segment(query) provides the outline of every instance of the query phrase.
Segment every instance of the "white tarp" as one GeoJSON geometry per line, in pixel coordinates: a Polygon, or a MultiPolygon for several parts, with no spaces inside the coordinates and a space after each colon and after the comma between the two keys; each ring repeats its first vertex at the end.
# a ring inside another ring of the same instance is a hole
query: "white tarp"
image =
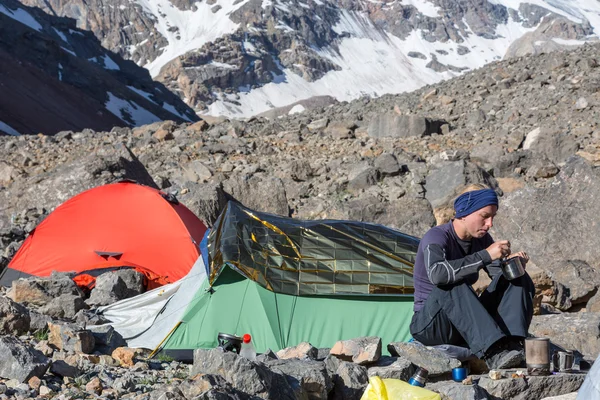
{"type": "MultiPolygon", "coordinates": [[[[126,340],[129,347],[155,349],[160,343],[177,324],[194,296],[207,278],[205,265],[200,255],[188,274],[178,281],[155,289],[131,298],[125,299],[107,306],[99,308],[98,312],[112,322],[110,324],[126,340]]],[[[89,330],[95,328],[90,326],[89,330]]]]}
{"type": "Polygon", "coordinates": [[[593,365],[591,369],[585,379],[583,384],[578,391],[577,400],[600,400],[600,356],[598,356],[593,365]]]}

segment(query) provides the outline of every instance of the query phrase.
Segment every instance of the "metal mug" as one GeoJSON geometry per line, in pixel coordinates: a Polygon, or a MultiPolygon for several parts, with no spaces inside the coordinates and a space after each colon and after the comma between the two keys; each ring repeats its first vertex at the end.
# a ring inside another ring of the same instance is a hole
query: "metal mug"
{"type": "Polygon", "coordinates": [[[568,351],[558,351],[554,353],[553,358],[554,371],[559,372],[569,372],[572,370],[574,362],[574,355],[573,351],[566,350],[568,351]]]}
{"type": "Polygon", "coordinates": [[[502,272],[504,276],[508,280],[512,280],[520,277],[525,274],[525,269],[521,260],[520,256],[516,256],[508,259],[503,259],[501,263],[502,272]]]}
{"type": "Polygon", "coordinates": [[[548,338],[527,338],[525,341],[526,365],[527,369],[529,375],[546,375],[550,373],[550,350],[549,352],[550,342],[548,338]]]}

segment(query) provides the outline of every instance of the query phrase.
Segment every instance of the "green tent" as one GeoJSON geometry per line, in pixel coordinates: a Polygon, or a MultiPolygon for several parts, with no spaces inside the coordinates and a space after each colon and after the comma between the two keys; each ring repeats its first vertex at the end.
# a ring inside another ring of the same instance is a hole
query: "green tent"
{"type": "Polygon", "coordinates": [[[412,269],[419,239],[380,225],[336,220],[302,221],[250,210],[237,203],[230,202],[206,237],[202,251],[207,269],[206,278],[199,282],[179,321],[159,347],[165,352],[181,359],[190,357],[192,349],[217,347],[218,332],[240,335],[251,333],[257,351],[277,350],[309,341],[314,347],[332,347],[336,341],[364,336],[380,336],[384,344],[410,339],[409,328],[413,305],[413,290],[412,269]]]}

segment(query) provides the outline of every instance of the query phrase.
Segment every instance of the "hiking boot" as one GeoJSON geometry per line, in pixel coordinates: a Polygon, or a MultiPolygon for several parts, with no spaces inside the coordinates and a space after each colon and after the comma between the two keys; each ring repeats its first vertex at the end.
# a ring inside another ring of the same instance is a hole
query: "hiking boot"
{"type": "Polygon", "coordinates": [[[497,352],[491,354],[485,357],[485,361],[489,369],[505,369],[519,367],[525,361],[524,352],[517,350],[504,349],[497,352]]]}

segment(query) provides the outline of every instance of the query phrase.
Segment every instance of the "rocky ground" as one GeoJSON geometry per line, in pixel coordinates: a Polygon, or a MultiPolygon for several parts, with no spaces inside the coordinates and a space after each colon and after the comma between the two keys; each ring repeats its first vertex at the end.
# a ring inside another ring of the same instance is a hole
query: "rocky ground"
{"type": "MultiPolygon", "coordinates": [[[[448,216],[449,201],[465,183],[486,182],[503,195],[492,236],[510,239],[514,248],[526,250],[532,259],[527,268],[537,285],[536,312],[530,333],[550,338],[560,347],[576,350],[582,358],[592,362],[600,352],[600,287],[598,229],[600,178],[599,81],[599,46],[587,45],[569,53],[553,53],[498,62],[458,78],[408,94],[334,104],[313,111],[270,119],[256,118],[247,121],[207,120],[192,124],[164,122],[137,128],[115,128],[110,132],[62,132],[54,136],[0,137],[0,236],[3,265],[8,262],[29,231],[57,205],[85,189],[126,177],[170,191],[210,225],[227,199],[235,197],[251,208],[299,218],[341,218],[381,223],[417,236],[448,216]]],[[[579,373],[526,380],[509,378],[497,381],[481,378],[481,387],[497,398],[538,398],[575,391],[583,378],[579,373]]],[[[140,381],[147,374],[161,376],[153,383],[180,382],[179,372],[189,373],[187,366],[146,361],[149,373],[90,363],[79,383],[93,376],[88,371],[111,370],[108,380],[99,371],[96,375],[107,390],[119,390],[114,377],[129,374],[140,381]]],[[[226,373],[223,378],[201,378],[191,381],[210,392],[214,386],[267,398],[270,389],[252,392],[226,373]]],[[[474,389],[445,381],[431,386],[451,398],[471,398],[474,389]]],[[[41,376],[45,386],[66,396],[67,386],[78,386],[51,372],[41,376]]],[[[38,340],[27,334],[43,328],[25,328],[19,346],[38,340]]],[[[342,372],[328,372],[329,387],[342,372]]],[[[130,393],[138,391],[136,382],[126,385],[130,393]]],[[[327,370],[326,361],[314,368],[327,370]]],[[[297,397],[314,396],[295,391],[297,397]]],[[[254,364],[249,370],[264,371],[254,364]]],[[[63,354],[56,344],[52,351],[63,354]]],[[[348,371],[356,366],[343,364],[348,371]]]]}

